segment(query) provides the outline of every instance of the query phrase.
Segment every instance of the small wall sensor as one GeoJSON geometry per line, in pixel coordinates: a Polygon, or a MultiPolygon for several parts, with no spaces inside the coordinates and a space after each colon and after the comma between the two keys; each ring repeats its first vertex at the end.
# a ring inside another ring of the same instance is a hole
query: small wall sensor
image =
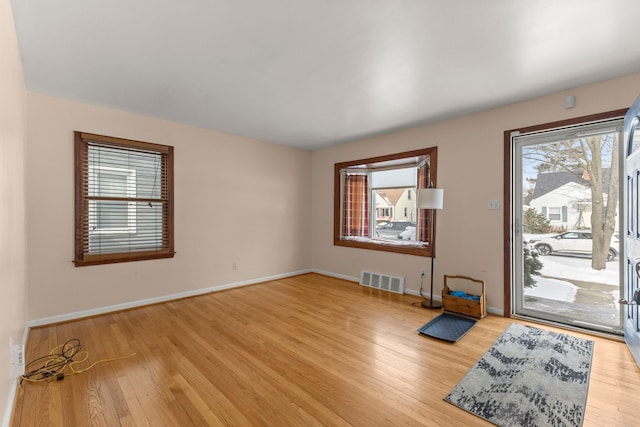
{"type": "Polygon", "coordinates": [[[565,101],[565,109],[570,109],[575,107],[575,96],[566,96],[565,101]]]}

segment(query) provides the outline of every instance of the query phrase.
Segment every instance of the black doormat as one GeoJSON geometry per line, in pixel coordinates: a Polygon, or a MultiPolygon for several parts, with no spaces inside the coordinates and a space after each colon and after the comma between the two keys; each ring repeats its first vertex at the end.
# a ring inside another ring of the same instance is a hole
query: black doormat
{"type": "Polygon", "coordinates": [[[435,338],[451,342],[456,342],[462,338],[477,322],[477,320],[463,316],[448,313],[444,313],[433,319],[418,330],[419,333],[425,335],[435,338]]]}

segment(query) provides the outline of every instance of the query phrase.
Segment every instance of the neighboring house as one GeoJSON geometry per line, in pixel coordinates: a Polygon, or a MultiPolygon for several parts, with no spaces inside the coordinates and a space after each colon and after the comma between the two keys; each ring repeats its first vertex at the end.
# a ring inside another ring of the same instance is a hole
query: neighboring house
{"type": "Polygon", "coordinates": [[[394,207],[384,192],[374,191],[375,198],[376,220],[379,221],[384,220],[388,221],[392,221],[394,218],[394,207]]]}
{"type": "Polygon", "coordinates": [[[416,207],[416,193],[415,189],[405,189],[401,194],[396,203],[396,219],[401,220],[413,222],[417,222],[416,207]]]}
{"type": "MultiPolygon", "coordinates": [[[[415,189],[386,189],[384,190],[377,190],[378,197],[376,199],[376,212],[378,215],[377,219],[382,219],[379,214],[386,211],[378,209],[378,199],[383,199],[387,201],[392,208],[392,221],[407,221],[414,222],[417,220],[415,204],[415,200],[416,194],[415,189]]],[[[380,208],[384,207],[381,203],[380,208]]]]}
{"type": "MultiPolygon", "coordinates": [[[[586,229],[591,228],[591,214],[592,210],[591,185],[588,174],[582,173],[564,172],[551,172],[538,174],[530,205],[550,221],[551,226],[558,228],[571,229],[586,229]]],[[[606,205],[608,184],[611,169],[605,169],[603,173],[605,205],[606,205]]],[[[616,231],[618,222],[616,218],[616,231]]]]}

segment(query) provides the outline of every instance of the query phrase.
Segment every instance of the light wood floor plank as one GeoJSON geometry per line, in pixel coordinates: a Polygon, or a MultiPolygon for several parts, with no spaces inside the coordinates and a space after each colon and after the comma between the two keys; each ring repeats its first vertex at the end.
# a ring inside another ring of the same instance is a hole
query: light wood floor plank
{"type": "MultiPolygon", "coordinates": [[[[419,298],[369,289],[353,283],[314,273],[30,330],[26,354],[27,362],[72,338],[78,338],[90,355],[86,365],[97,360],[136,354],[128,358],[98,364],[89,371],[47,383],[24,383],[18,391],[12,426],[188,426],[192,425],[277,426],[481,426],[490,424],[443,401],[444,397],[514,320],[490,315],[481,321],[458,343],[452,344],[419,336],[415,330],[440,313],[412,306],[419,298]]],[[[564,331],[596,342],[585,421],[584,426],[634,425],[637,419],[635,410],[640,389],[640,371],[622,342],[564,331]]]]}

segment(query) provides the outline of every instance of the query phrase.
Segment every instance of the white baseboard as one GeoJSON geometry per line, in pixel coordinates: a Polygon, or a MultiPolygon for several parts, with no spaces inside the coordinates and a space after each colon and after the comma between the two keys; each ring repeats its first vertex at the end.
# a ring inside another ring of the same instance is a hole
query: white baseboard
{"type": "Polygon", "coordinates": [[[494,308],[490,307],[487,307],[487,312],[491,314],[494,314],[500,316],[504,316],[504,311],[501,309],[494,308]]]}
{"type": "MultiPolygon", "coordinates": [[[[312,272],[353,282],[359,283],[360,278],[340,274],[318,269],[307,269],[303,270],[238,282],[231,283],[200,289],[140,300],[119,304],[107,306],[60,315],[37,319],[29,320],[26,324],[24,341],[25,343],[29,328],[68,321],[103,314],[179,299],[229,289],[295,276],[312,272]]],[[[488,307],[487,312],[494,314],[503,315],[503,311],[501,310],[488,307]]],[[[405,293],[418,296],[420,292],[409,289],[405,289],[405,293]]],[[[434,295],[434,300],[441,301],[441,295],[434,295]]]]}
{"type": "Polygon", "coordinates": [[[40,326],[68,321],[103,314],[164,302],[225,290],[290,277],[308,273],[313,271],[310,269],[270,276],[258,278],[245,281],[231,283],[200,289],[140,300],[119,304],[95,308],[66,314],[31,320],[27,321],[27,328],[40,326]]]}
{"type": "MultiPolygon", "coordinates": [[[[496,315],[503,316],[504,312],[500,309],[489,307],[487,307],[487,313],[495,314],[496,315]]],[[[420,296],[420,295],[419,291],[417,291],[410,289],[405,289],[405,291],[404,292],[411,295],[420,296]]],[[[433,297],[434,302],[435,301],[442,301],[442,296],[436,293],[433,297]]]]}
{"type": "MultiPolygon", "coordinates": [[[[405,287],[404,293],[416,296],[421,296],[419,290],[406,289],[405,287]]],[[[434,294],[433,296],[433,300],[436,301],[440,301],[443,299],[442,298],[440,294],[434,294]]],[[[425,293],[423,290],[423,294],[427,294],[428,296],[428,292],[425,293]]]]}
{"type": "Polygon", "coordinates": [[[18,384],[18,379],[13,379],[10,386],[9,394],[2,421],[2,427],[9,427],[13,413],[14,405],[17,392],[18,384]]]}
{"type": "Polygon", "coordinates": [[[359,283],[360,279],[359,277],[348,276],[340,274],[322,270],[316,269],[312,269],[311,272],[324,275],[327,276],[345,280],[354,282],[359,283]]]}
{"type": "MultiPolygon", "coordinates": [[[[358,277],[348,276],[340,274],[317,269],[313,269],[312,272],[328,276],[346,280],[355,282],[359,284],[360,278],[358,277]]],[[[504,310],[490,307],[487,307],[487,312],[493,314],[501,316],[505,315],[504,314],[504,310]]],[[[405,287],[404,293],[416,296],[420,296],[419,290],[406,289],[405,287]]],[[[442,296],[436,293],[433,297],[433,301],[442,301],[442,296]]]]}

